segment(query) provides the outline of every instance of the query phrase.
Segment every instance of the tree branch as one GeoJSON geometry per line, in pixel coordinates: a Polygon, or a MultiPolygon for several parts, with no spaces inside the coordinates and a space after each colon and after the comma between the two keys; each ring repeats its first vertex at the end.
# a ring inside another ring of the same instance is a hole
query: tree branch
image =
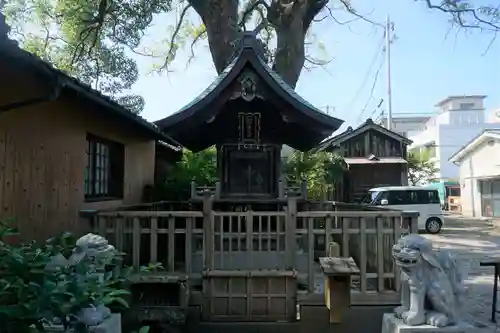
{"type": "Polygon", "coordinates": [[[194,47],[197,42],[204,36],[206,36],[207,31],[206,28],[200,32],[193,40],[190,46],[190,52],[191,52],[190,56],[187,61],[186,67],[187,67],[195,56],[194,51],[194,47]]]}
{"type": "Polygon", "coordinates": [[[496,23],[500,14],[498,9],[487,7],[470,8],[468,4],[457,0],[444,0],[438,5],[433,4],[431,0],[423,0],[428,8],[451,14],[454,20],[460,27],[467,28],[475,28],[484,29],[492,31],[496,31],[500,30],[500,25],[496,23]],[[497,20],[488,21],[480,17],[479,13],[485,13],[493,17],[497,17],[497,20]],[[464,19],[464,15],[471,15],[476,22],[475,24],[469,24],[464,19]]]}
{"type": "Polygon", "coordinates": [[[160,68],[160,70],[163,70],[168,69],[168,66],[170,63],[175,57],[176,52],[177,48],[175,42],[177,36],[179,32],[183,22],[188,10],[192,7],[191,4],[187,4],[182,10],[180,15],[179,20],[175,28],[172,36],[170,40],[169,47],[166,58],[164,63],[160,68]]]}

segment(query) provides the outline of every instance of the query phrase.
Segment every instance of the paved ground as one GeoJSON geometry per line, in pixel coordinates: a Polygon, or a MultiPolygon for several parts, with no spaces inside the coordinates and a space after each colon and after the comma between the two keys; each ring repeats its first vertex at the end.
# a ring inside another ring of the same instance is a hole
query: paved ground
{"type": "MultiPolygon", "coordinates": [[[[479,262],[483,259],[496,255],[500,256],[500,230],[488,225],[487,222],[462,218],[452,217],[447,217],[445,221],[445,229],[438,235],[425,235],[437,246],[453,250],[456,254],[468,275],[466,283],[468,290],[468,300],[464,314],[467,320],[475,323],[479,326],[491,328],[491,332],[500,332],[500,324],[496,325],[490,322],[491,314],[493,279],[493,268],[489,267],[480,267],[479,262]]],[[[497,317],[500,322],[500,312],[497,317]]]]}

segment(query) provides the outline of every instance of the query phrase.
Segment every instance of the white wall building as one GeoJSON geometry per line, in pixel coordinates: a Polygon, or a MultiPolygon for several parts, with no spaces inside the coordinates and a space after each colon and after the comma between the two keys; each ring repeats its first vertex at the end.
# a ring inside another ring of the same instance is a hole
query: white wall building
{"type": "Polygon", "coordinates": [[[450,158],[450,162],[454,163],[459,165],[459,170],[461,189],[461,198],[462,214],[466,216],[485,217],[500,217],[500,130],[492,130],[488,129],[474,139],[459,150],[450,158]]]}
{"type": "Polygon", "coordinates": [[[422,151],[427,151],[439,171],[435,177],[441,180],[457,180],[459,177],[459,170],[458,166],[448,161],[451,156],[458,150],[486,129],[500,129],[500,123],[488,123],[485,119],[485,110],[483,102],[486,96],[480,95],[471,95],[467,96],[451,96],[439,102],[436,106],[438,109],[437,115],[429,119],[422,127],[418,133],[409,137],[414,143],[409,147],[409,151],[419,150],[422,151]]]}
{"type": "MultiPolygon", "coordinates": [[[[419,129],[433,116],[430,114],[397,114],[392,116],[392,123],[391,130],[397,133],[406,137],[410,137],[418,133],[419,129]]],[[[387,116],[383,115],[377,119],[376,123],[382,126],[387,127],[387,116]]]]}

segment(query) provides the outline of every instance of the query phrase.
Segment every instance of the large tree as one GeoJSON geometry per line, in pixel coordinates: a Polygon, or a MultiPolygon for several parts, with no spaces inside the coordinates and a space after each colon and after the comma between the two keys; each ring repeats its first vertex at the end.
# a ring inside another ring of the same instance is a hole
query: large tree
{"type": "MultiPolygon", "coordinates": [[[[295,87],[301,72],[307,60],[306,39],[313,23],[318,20],[329,19],[342,24],[335,15],[339,9],[349,12],[357,19],[361,19],[373,24],[377,24],[357,11],[349,0],[126,0],[11,0],[4,7],[10,22],[15,26],[15,33],[27,49],[36,53],[100,90],[113,96],[122,103],[140,110],[143,102],[139,96],[126,95],[127,91],[138,78],[136,62],[126,56],[125,50],[129,49],[136,53],[152,56],[163,56],[164,64],[159,68],[165,71],[176,56],[178,50],[184,46],[193,45],[201,39],[207,39],[215,68],[219,74],[228,63],[242,31],[251,23],[267,47],[270,65],[291,87],[295,87]],[[173,10],[179,8],[179,19],[165,40],[166,51],[163,55],[153,52],[138,51],[137,47],[155,15],[173,10]],[[34,23],[42,27],[45,31],[44,35],[29,33],[29,26],[34,23]],[[188,14],[193,10],[201,20],[194,20],[188,14]]],[[[415,0],[427,7],[449,13],[452,23],[460,27],[499,31],[497,5],[485,6],[474,6],[471,0],[415,0]]],[[[324,62],[308,59],[314,64],[320,65],[324,62]]]]}

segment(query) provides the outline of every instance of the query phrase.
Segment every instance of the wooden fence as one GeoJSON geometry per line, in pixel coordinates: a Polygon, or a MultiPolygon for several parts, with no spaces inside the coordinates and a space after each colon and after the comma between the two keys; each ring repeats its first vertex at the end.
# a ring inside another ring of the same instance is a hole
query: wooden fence
{"type": "Polygon", "coordinates": [[[263,269],[284,271],[297,270],[299,297],[306,301],[320,302],[323,277],[318,262],[318,257],[324,256],[329,242],[339,243],[342,256],[354,258],[361,271],[360,277],[353,280],[354,303],[371,304],[392,302],[397,299],[399,288],[399,275],[393,263],[391,252],[392,245],[402,234],[416,231],[418,213],[395,211],[296,211],[296,200],[290,200],[284,211],[272,212],[251,211],[241,212],[220,212],[211,210],[207,204],[202,211],[106,211],[97,213],[94,218],[96,232],[104,236],[121,251],[127,253],[126,262],[139,270],[140,266],[158,262],[163,264],[166,275],[185,276],[196,282],[207,271],[256,270],[263,269]],[[392,294],[384,301],[378,301],[382,294],[392,294]]]}

